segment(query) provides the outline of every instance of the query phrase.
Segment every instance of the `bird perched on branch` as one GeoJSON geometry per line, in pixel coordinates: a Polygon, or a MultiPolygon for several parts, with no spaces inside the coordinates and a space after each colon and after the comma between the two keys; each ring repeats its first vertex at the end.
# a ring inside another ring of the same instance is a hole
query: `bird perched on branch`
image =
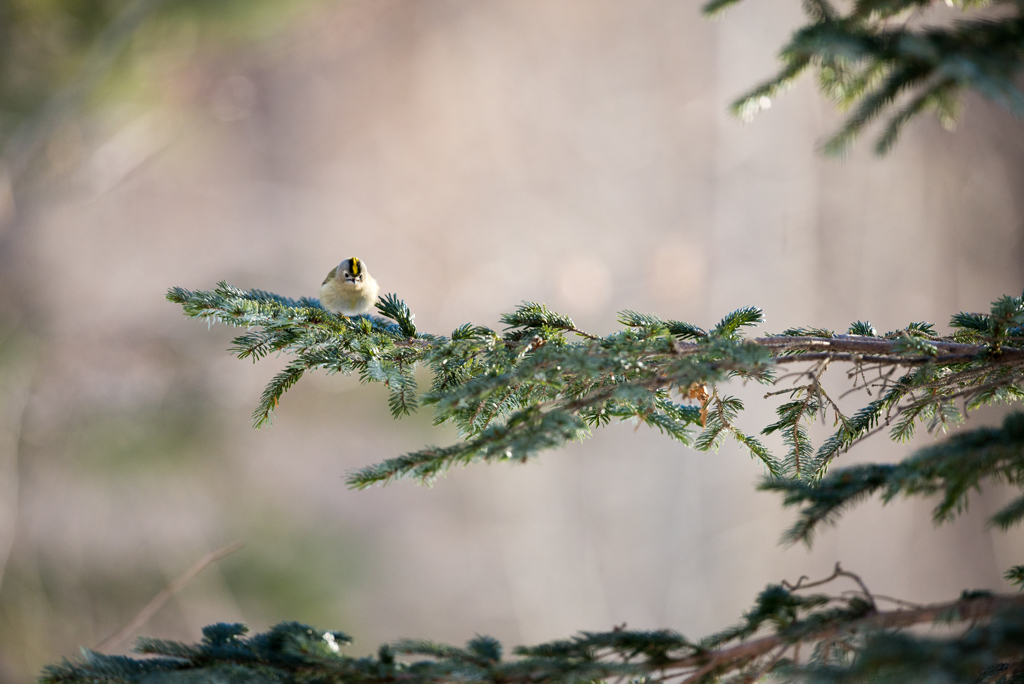
{"type": "Polygon", "coordinates": [[[343,261],[328,273],[322,284],[320,291],[320,303],[328,310],[348,316],[366,313],[371,310],[377,299],[379,287],[377,283],[369,274],[364,263],[355,257],[343,261]]]}

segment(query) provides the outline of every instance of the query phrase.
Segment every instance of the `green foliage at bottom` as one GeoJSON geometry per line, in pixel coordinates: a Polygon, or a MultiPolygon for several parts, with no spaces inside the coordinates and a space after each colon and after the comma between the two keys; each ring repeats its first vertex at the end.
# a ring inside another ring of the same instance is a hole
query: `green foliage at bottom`
{"type": "MultiPolygon", "coordinates": [[[[366,684],[475,682],[493,684],[567,684],[619,680],[652,683],[679,676],[694,682],[753,681],[771,673],[785,680],[826,684],[893,682],[1008,682],[1024,663],[1024,597],[996,597],[979,591],[948,604],[882,612],[868,592],[839,596],[799,594],[800,588],[773,585],[764,590],[741,624],[695,643],[671,631],[638,632],[619,629],[603,633],[583,633],[572,639],[516,649],[514,659],[503,659],[499,641],[479,635],[462,648],[426,641],[406,641],[380,648],[375,657],[350,658],[340,651],[351,640],[342,632],[318,630],[295,622],[278,624],[268,632],[246,638],[244,625],[218,624],[205,628],[203,642],[194,645],[140,638],[136,651],[154,657],[143,660],[85,652],[82,660],[46,668],[41,684],[240,682],[286,682],[366,684]],[[941,625],[971,619],[973,624],[961,633],[936,637],[899,628],[929,622],[941,625]],[[800,661],[800,646],[811,655],[800,661]]],[[[835,576],[849,575],[837,568],[835,576]]]]}

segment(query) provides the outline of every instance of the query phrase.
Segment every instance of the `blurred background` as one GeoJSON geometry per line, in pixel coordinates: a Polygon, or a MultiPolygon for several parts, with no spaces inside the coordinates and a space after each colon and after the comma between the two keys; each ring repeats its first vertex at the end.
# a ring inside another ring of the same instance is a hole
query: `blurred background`
{"type": "MultiPolygon", "coordinates": [[[[747,125],[726,116],[729,101],[775,71],[774,53],[801,18],[796,0],[748,0],[716,24],[701,19],[697,0],[391,0],[0,2],[0,120],[4,165],[0,170],[0,683],[31,681],[43,665],[99,643],[127,622],[158,591],[206,553],[239,539],[246,547],[205,570],[141,629],[143,634],[191,641],[211,621],[243,621],[256,630],[287,619],[350,632],[357,655],[402,636],[462,642],[481,632],[513,645],[563,637],[582,629],[670,627],[696,638],[732,623],[766,583],[827,574],[838,560],[876,591],[919,602],[951,598],[965,588],[1006,589],[1001,572],[1024,559],[1021,534],[990,532],[983,519],[1001,501],[999,490],[974,499],[970,515],[933,532],[928,501],[861,506],[808,550],[776,543],[792,517],[774,496],[753,491],[763,469],[732,443],[716,454],[695,453],[648,430],[622,424],[526,465],[456,470],[430,490],[407,483],[357,493],[345,489],[345,472],[455,435],[431,426],[428,412],[393,423],[381,387],[361,387],[354,378],[313,374],[286,395],[271,430],[253,431],[249,418],[263,386],[285,361],[237,362],[225,351],[236,331],[184,318],[163,296],[169,285],[205,290],[221,280],[291,296],[316,296],[322,277],[344,257],[362,257],[383,288],[408,302],[422,330],[442,334],[467,321],[490,326],[522,300],[542,301],[598,334],[612,331],[620,308],[647,311],[708,326],[739,305],[763,306],[769,332],[799,325],[844,329],[857,318],[888,331],[922,319],[944,326],[955,310],[985,311],[994,298],[1023,289],[1024,131],[1007,113],[972,95],[955,134],[924,118],[910,125],[893,155],[878,160],[865,145],[843,162],[821,158],[815,145],[841,121],[807,80],[747,125]]],[[[840,460],[895,460],[907,452],[878,436],[840,460]]],[[[773,415],[759,388],[736,386],[753,407],[741,424],[754,433],[773,415]]],[[[995,411],[972,416],[969,426],[999,419],[995,411]]]]}

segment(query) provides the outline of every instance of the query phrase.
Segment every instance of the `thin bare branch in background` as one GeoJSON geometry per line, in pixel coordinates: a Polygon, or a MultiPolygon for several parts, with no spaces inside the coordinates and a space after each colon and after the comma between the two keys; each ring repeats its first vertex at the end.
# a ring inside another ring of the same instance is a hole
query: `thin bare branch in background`
{"type": "Polygon", "coordinates": [[[241,549],[244,545],[244,541],[238,540],[206,555],[165,587],[122,628],[98,644],[93,650],[100,651],[107,650],[123,641],[137,631],[175,595],[180,591],[203,570],[217,561],[241,549]]]}
{"type": "Polygon", "coordinates": [[[29,400],[31,396],[36,364],[35,358],[31,358],[21,364],[15,373],[15,377],[4,377],[4,383],[9,387],[7,412],[9,419],[0,424],[0,466],[7,474],[4,496],[9,511],[6,525],[0,521],[6,528],[0,541],[0,587],[2,587],[6,567],[16,534],[21,499],[19,470],[22,430],[29,400]]]}

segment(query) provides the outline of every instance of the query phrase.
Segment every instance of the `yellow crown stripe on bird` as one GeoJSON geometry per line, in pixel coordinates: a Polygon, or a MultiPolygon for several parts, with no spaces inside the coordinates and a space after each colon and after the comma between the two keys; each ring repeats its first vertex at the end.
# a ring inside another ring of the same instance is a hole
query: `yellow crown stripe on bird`
{"type": "Polygon", "coordinates": [[[367,266],[355,257],[343,261],[329,272],[320,289],[320,304],[328,310],[346,316],[365,314],[371,310],[376,302],[379,290],[378,284],[370,274],[367,266]]]}

